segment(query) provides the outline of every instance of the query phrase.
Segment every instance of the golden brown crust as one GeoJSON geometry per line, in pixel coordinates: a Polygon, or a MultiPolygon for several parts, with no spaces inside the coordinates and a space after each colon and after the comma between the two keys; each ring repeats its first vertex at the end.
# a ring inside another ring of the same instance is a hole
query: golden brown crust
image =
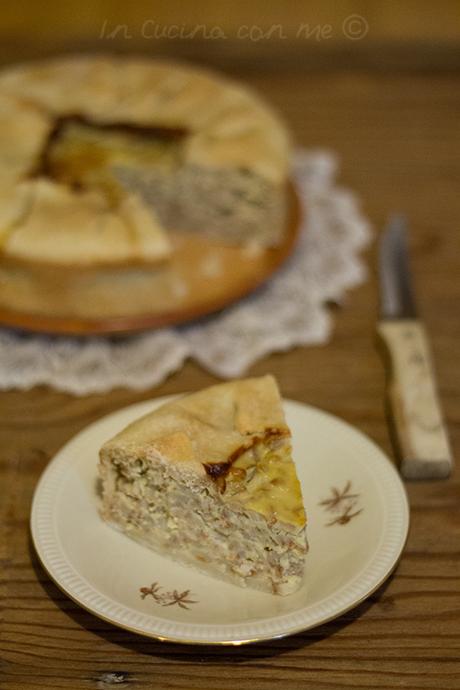
{"type": "Polygon", "coordinates": [[[151,212],[147,211],[136,194],[127,194],[117,209],[113,209],[106,199],[95,191],[74,190],[66,186],[54,183],[44,177],[19,184],[11,197],[21,199],[22,206],[11,222],[10,231],[5,230],[1,244],[6,256],[17,260],[61,264],[86,265],[88,255],[93,265],[108,265],[123,261],[149,260],[155,262],[162,260],[169,254],[170,245],[151,212]]]}
{"type": "Polygon", "coordinates": [[[203,466],[233,462],[244,452],[257,443],[274,435],[275,431],[278,436],[288,436],[290,432],[285,422],[279,393],[275,379],[269,375],[263,377],[222,383],[183,397],[166,404],[130,425],[104,447],[125,447],[148,456],[155,453],[163,454],[165,439],[168,439],[168,449],[164,454],[166,460],[174,463],[186,461],[203,475],[203,466]],[[186,447],[183,441],[184,435],[191,441],[186,447]],[[240,411],[243,411],[244,425],[241,425],[240,411]],[[187,453],[182,452],[187,446],[187,453]]]}

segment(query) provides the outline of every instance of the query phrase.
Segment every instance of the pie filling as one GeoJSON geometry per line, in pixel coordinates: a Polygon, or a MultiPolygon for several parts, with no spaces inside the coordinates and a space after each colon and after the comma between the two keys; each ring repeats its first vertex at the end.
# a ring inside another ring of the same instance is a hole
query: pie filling
{"type": "Polygon", "coordinates": [[[303,527],[304,522],[303,507],[287,499],[283,502],[283,487],[286,498],[293,480],[283,459],[288,457],[289,450],[287,446],[280,455],[269,450],[260,459],[256,472],[244,482],[246,489],[242,488],[238,473],[249,472],[254,464],[242,456],[229,474],[225,494],[203,485],[187,486],[182,478],[170,465],[159,461],[154,463],[139,458],[133,462],[115,457],[104,471],[104,518],[136,540],[172,557],[244,586],[248,585],[278,594],[288,594],[297,589],[302,581],[306,548],[303,527]],[[298,526],[283,524],[282,519],[295,514],[298,526]],[[243,490],[247,491],[247,500],[239,500],[243,490]]]}

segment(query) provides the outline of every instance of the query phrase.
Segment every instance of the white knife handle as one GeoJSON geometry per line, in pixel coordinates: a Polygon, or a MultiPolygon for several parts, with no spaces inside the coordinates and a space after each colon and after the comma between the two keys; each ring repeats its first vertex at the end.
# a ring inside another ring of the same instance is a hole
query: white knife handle
{"type": "Polygon", "coordinates": [[[401,473],[408,479],[448,478],[452,468],[452,458],[446,431],[443,423],[426,333],[422,324],[414,318],[379,322],[378,332],[386,347],[390,362],[387,391],[401,458],[401,473]]]}

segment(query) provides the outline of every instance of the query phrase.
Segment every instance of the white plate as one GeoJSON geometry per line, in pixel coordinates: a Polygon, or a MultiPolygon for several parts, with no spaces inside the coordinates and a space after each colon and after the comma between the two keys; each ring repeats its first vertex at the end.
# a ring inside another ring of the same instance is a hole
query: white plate
{"type": "Polygon", "coordinates": [[[50,577],[76,602],[104,620],[144,635],[171,641],[210,644],[236,644],[284,636],[316,626],[338,616],[362,601],[386,579],[397,563],[406,540],[409,518],[408,504],[404,488],[395,469],[380,449],[358,431],[329,414],[293,401],[285,401],[285,412],[294,438],[294,454],[308,516],[309,551],[304,585],[297,593],[286,597],[274,596],[220,582],[158,555],[110,528],[98,516],[97,461],[99,446],[128,423],[171,398],[163,398],[134,405],[107,416],[83,430],[60,451],[46,469],[35,491],[31,520],[32,535],[39,556],[50,577]]]}

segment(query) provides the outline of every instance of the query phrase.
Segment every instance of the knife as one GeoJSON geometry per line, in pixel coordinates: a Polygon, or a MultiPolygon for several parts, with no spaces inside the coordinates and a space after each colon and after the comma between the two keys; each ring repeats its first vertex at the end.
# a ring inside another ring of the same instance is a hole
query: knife
{"type": "Polygon", "coordinates": [[[448,477],[452,468],[452,457],[436,388],[435,377],[426,331],[417,313],[409,266],[405,220],[403,216],[392,216],[380,240],[379,267],[381,302],[381,311],[377,331],[384,348],[387,371],[387,403],[393,440],[402,475],[409,479],[431,479],[448,477]]]}

